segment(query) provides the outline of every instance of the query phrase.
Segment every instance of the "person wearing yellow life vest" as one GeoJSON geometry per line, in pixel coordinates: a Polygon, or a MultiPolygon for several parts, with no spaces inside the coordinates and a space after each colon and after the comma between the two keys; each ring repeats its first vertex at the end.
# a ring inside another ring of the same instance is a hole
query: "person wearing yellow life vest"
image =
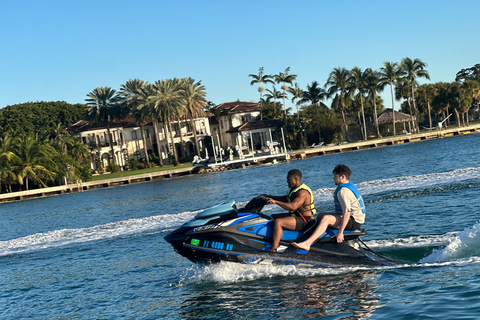
{"type": "Polygon", "coordinates": [[[285,196],[276,196],[264,195],[267,199],[267,204],[275,204],[288,211],[288,214],[274,215],[274,226],[271,252],[276,252],[284,229],[298,231],[303,230],[310,222],[315,220],[316,209],[315,208],[313,195],[311,189],[301,182],[302,176],[301,170],[293,169],[288,172],[287,177],[287,181],[289,189],[285,196]]]}
{"type": "Polygon", "coordinates": [[[324,233],[329,226],[338,229],[336,236],[337,244],[344,241],[343,230],[357,230],[365,221],[365,217],[366,211],[363,199],[355,185],[348,180],[352,172],[349,167],[340,163],[333,169],[333,179],[337,187],[334,193],[335,213],[327,213],[323,214],[320,222],[311,236],[305,241],[298,243],[293,242],[292,245],[297,248],[309,251],[312,244],[315,241],[324,233]]]}

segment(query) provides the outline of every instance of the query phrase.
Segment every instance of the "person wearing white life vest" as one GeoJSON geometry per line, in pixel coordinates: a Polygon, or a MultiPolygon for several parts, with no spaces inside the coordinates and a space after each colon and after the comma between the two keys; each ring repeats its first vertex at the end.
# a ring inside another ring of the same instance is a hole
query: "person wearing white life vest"
{"type": "Polygon", "coordinates": [[[271,252],[276,252],[284,229],[298,231],[305,229],[315,218],[316,211],[312,192],[309,187],[302,183],[302,175],[301,171],[297,169],[293,169],[288,172],[287,177],[287,181],[289,189],[285,196],[278,196],[264,195],[267,199],[267,204],[275,204],[290,212],[286,214],[272,215],[274,219],[274,226],[271,252]]]}
{"type": "Polygon", "coordinates": [[[357,230],[365,221],[365,217],[366,211],[363,199],[360,193],[353,183],[349,181],[351,171],[349,167],[340,163],[333,169],[333,179],[337,187],[334,193],[335,213],[323,213],[320,222],[311,236],[305,241],[298,243],[293,242],[292,245],[297,248],[309,251],[313,242],[324,233],[329,226],[338,229],[336,236],[337,243],[342,243],[344,240],[344,230],[357,230]]]}

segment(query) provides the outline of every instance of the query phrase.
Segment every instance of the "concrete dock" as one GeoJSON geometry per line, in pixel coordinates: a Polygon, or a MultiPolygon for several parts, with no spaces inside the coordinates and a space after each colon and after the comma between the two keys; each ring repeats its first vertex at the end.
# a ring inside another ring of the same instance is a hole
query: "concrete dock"
{"type": "Polygon", "coordinates": [[[2,203],[37,198],[85,191],[93,189],[109,187],[171,178],[191,174],[219,171],[269,163],[276,163],[280,161],[287,161],[297,159],[301,160],[307,157],[318,156],[373,148],[413,142],[454,136],[473,133],[480,132],[480,123],[466,127],[448,129],[439,131],[435,130],[425,133],[402,135],[398,136],[330,146],[324,146],[299,150],[285,154],[259,156],[243,159],[222,162],[211,164],[204,168],[194,167],[176,169],[117,178],[107,179],[96,181],[82,182],[60,186],[8,193],[0,194],[0,204],[2,203]]]}

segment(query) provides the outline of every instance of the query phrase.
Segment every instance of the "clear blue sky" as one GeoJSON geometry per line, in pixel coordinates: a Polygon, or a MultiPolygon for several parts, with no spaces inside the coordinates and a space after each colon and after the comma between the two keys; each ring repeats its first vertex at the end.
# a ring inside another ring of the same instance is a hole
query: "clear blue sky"
{"type": "MultiPolygon", "coordinates": [[[[53,101],[62,100],[72,103],[84,103],[86,95],[98,86],[108,86],[117,89],[129,79],[138,78],[151,82],[162,79],[187,76],[202,81],[207,90],[207,99],[217,104],[234,100],[258,101],[257,85],[251,86],[248,74],[257,72],[262,65],[266,74],[277,74],[289,66],[303,89],[314,80],[324,85],[334,67],[379,69],[385,61],[400,62],[403,57],[418,58],[427,63],[432,82],[452,82],[460,69],[471,67],[480,61],[480,0],[412,0],[392,1],[388,0],[368,1],[349,0],[271,1],[220,1],[88,0],[75,1],[71,0],[0,0],[0,108],[14,104],[32,101],[53,101]]],[[[391,106],[389,90],[382,93],[387,107],[391,106]]]]}

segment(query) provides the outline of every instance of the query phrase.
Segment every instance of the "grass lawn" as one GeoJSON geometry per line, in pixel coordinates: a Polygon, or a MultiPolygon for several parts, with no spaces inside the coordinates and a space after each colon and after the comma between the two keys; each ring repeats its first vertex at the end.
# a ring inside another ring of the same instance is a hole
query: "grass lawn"
{"type": "Polygon", "coordinates": [[[192,167],[191,163],[183,163],[176,166],[170,165],[166,165],[162,167],[157,167],[135,170],[123,171],[115,173],[103,174],[93,176],[93,177],[92,181],[95,181],[109,179],[125,177],[134,175],[138,175],[155,172],[156,172],[179,169],[192,167]]]}

